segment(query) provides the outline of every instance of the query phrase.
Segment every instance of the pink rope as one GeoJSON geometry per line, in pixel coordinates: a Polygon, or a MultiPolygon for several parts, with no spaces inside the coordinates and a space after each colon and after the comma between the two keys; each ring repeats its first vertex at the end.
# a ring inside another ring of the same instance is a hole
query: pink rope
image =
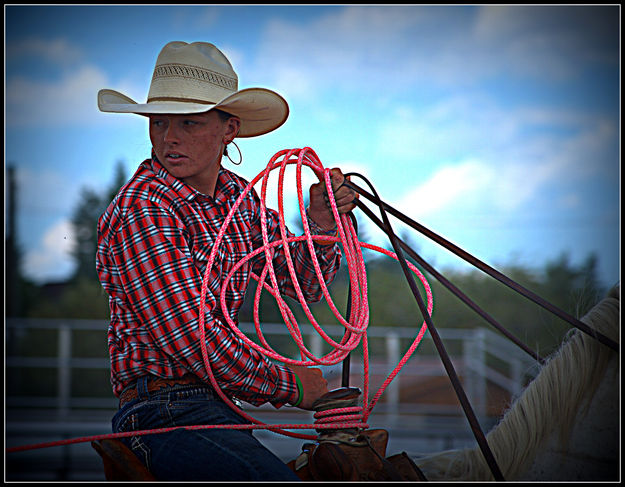
{"type": "MultiPolygon", "coordinates": [[[[235,407],[230,400],[221,390],[212,372],[206,348],[204,318],[206,283],[221,241],[238,207],[249,190],[262,178],[260,195],[261,207],[261,229],[264,245],[238,261],[226,277],[221,289],[220,304],[226,321],[236,335],[252,348],[270,358],[291,365],[307,366],[316,365],[334,365],[340,362],[363,341],[364,350],[363,373],[364,391],[362,411],[359,415],[342,415],[340,410],[325,411],[316,424],[349,419],[352,427],[356,417],[364,421],[356,424],[364,428],[368,427],[365,422],[385,390],[413,354],[425,333],[427,326],[424,321],[417,336],[404,356],[368,404],[369,374],[368,348],[366,344],[366,334],[369,318],[366,271],[361,247],[377,251],[397,259],[395,254],[379,247],[359,242],[351,220],[345,215],[339,215],[333,195],[330,170],[325,168],[312,148],[282,150],[273,156],[264,170],[248,184],[231,209],[213,245],[204,276],[200,309],[200,339],[205,366],[212,384],[225,402],[235,407]],[[297,241],[306,241],[323,295],[334,315],[347,330],[340,343],[330,337],[316,320],[304,297],[299,284],[288,244],[297,241]],[[251,274],[259,283],[254,300],[254,325],[260,344],[256,343],[244,334],[230,317],[226,303],[225,295],[233,275],[243,265],[262,251],[265,255],[265,265],[260,276],[251,274]],[[335,306],[324,279],[313,245],[314,240],[332,240],[341,244],[347,264],[352,292],[350,321],[346,320],[335,306]],[[306,347],[299,327],[290,308],[281,296],[272,262],[276,246],[282,246],[295,292],[307,318],[318,333],[331,346],[332,351],[322,357],[316,357],[306,347]],[[302,167],[305,165],[312,169],[320,180],[324,182],[328,193],[332,213],[337,224],[338,237],[312,236],[307,220],[302,188],[302,167]],[[260,298],[263,290],[267,290],[275,299],[289,333],[298,347],[302,360],[295,360],[280,354],[270,347],[262,332],[259,317],[260,298]],[[289,238],[284,219],[284,202],[283,193],[285,168],[291,164],[296,165],[296,179],[298,202],[305,235],[289,238]],[[268,242],[265,199],[270,172],[279,168],[278,191],[278,211],[281,240],[268,242]]],[[[433,304],[431,289],[426,279],[414,265],[408,263],[411,270],[418,276],[426,291],[428,304],[428,314],[432,314],[433,304]]],[[[261,424],[246,413],[238,411],[249,421],[261,424]]]]}
{"type": "MultiPolygon", "coordinates": [[[[164,433],[178,429],[267,429],[291,437],[313,440],[316,436],[296,433],[285,430],[368,428],[367,420],[382,394],[416,350],[427,329],[427,325],[424,320],[415,340],[369,403],[369,359],[367,329],[369,322],[369,312],[367,278],[362,248],[377,251],[397,260],[396,254],[382,248],[359,241],[352,222],[347,215],[338,213],[332,187],[330,169],[324,168],[315,152],[311,148],[280,150],[271,159],[264,170],[249,183],[233,205],[220,229],[210,253],[202,282],[199,316],[199,338],[203,360],[211,384],[222,400],[252,424],[240,425],[204,425],[184,426],[99,435],[7,448],[7,453],[98,440],[164,433]],[[229,225],[244,197],[261,180],[261,228],[263,246],[251,252],[234,265],[222,285],[220,303],[226,321],[234,333],[250,347],[269,358],[289,365],[310,366],[327,366],[341,363],[361,342],[363,347],[363,406],[340,408],[315,413],[315,424],[264,424],[238,408],[222,390],[213,373],[206,343],[205,312],[207,284],[219,247],[229,225]],[[306,302],[299,284],[288,243],[306,241],[323,296],[334,314],[346,331],[340,343],[331,338],[316,320],[306,302]],[[254,325],[260,344],[247,337],[230,317],[227,307],[225,295],[233,275],[242,265],[262,252],[265,254],[265,265],[260,275],[250,274],[259,284],[254,297],[254,325]],[[351,288],[351,316],[346,319],[336,307],[329,292],[314,250],[314,241],[334,241],[341,245],[347,265],[351,288]],[[301,181],[303,165],[309,167],[326,186],[333,216],[337,224],[338,235],[333,237],[312,235],[307,221],[301,181]],[[282,246],[293,285],[300,304],[311,324],[332,350],[322,357],[317,357],[305,346],[300,328],[291,309],[281,296],[272,261],[277,246],[282,246]],[[275,298],[287,329],[298,347],[302,360],[296,360],[282,355],[271,347],[262,332],[259,313],[260,299],[264,289],[275,298]],[[305,235],[288,237],[284,216],[283,194],[285,169],[289,165],[296,165],[296,179],[299,208],[305,235]],[[278,207],[280,240],[268,242],[265,200],[269,174],[279,168],[278,193],[278,207]]],[[[432,315],[433,299],[428,281],[415,266],[408,262],[408,266],[418,277],[426,292],[428,314],[432,315]]]]}

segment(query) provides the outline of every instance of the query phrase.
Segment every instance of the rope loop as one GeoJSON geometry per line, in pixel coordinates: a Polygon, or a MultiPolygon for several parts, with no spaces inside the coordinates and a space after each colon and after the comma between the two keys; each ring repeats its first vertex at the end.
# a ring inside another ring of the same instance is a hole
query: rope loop
{"type": "MultiPolygon", "coordinates": [[[[350,421],[367,419],[381,395],[417,347],[427,328],[424,321],[417,337],[402,360],[369,403],[367,327],[369,323],[369,308],[366,270],[362,252],[362,247],[380,252],[397,259],[395,253],[359,241],[352,220],[345,214],[339,214],[332,186],[330,169],[324,167],[313,149],[308,147],[301,149],[285,149],[278,152],[271,158],[266,167],[250,182],[231,208],[216,238],[210,254],[203,279],[199,314],[200,326],[200,340],[205,367],[214,388],[226,402],[234,407],[229,399],[221,390],[212,372],[205,341],[205,306],[208,279],[219,247],[234,215],[246,194],[260,181],[261,229],[263,244],[234,265],[222,284],[220,302],[225,320],[236,335],[251,348],[269,358],[289,365],[308,366],[328,366],[338,364],[362,343],[364,351],[364,384],[363,405],[359,414],[349,416],[350,421]],[[254,298],[254,324],[259,343],[252,340],[238,328],[227,309],[225,295],[235,272],[248,261],[261,253],[265,254],[265,264],[260,275],[252,274],[258,285],[254,298]],[[340,341],[333,340],[316,320],[306,301],[298,281],[291,254],[290,244],[303,241],[308,248],[324,300],[346,332],[340,341]],[[351,289],[350,316],[345,318],[335,304],[326,285],[313,245],[316,240],[333,241],[339,244],[346,261],[351,289]],[[302,170],[304,166],[312,170],[320,181],[325,183],[331,210],[337,225],[337,236],[333,237],[312,235],[306,214],[302,184],[302,170]],[[272,261],[274,254],[279,248],[284,254],[291,281],[300,305],[311,325],[332,350],[325,355],[317,358],[305,345],[301,330],[290,307],[281,295],[272,261]],[[263,291],[269,292],[275,299],[289,334],[298,348],[302,360],[284,356],[271,347],[262,332],[259,313],[260,299],[263,291]],[[296,172],[296,189],[303,230],[303,236],[289,236],[284,219],[284,182],[286,167],[295,164],[296,172]],[[266,198],[270,172],[278,170],[278,208],[280,239],[272,241],[268,239],[266,198]]],[[[427,281],[417,268],[409,263],[411,269],[419,278],[427,294],[428,312],[431,316],[433,303],[431,290],[427,281]]],[[[334,409],[321,416],[320,424],[344,419],[343,415],[337,415],[334,409]]],[[[280,431],[284,434],[311,439],[312,437],[280,431]]],[[[256,423],[255,419],[243,412],[245,418],[256,423]]]]}

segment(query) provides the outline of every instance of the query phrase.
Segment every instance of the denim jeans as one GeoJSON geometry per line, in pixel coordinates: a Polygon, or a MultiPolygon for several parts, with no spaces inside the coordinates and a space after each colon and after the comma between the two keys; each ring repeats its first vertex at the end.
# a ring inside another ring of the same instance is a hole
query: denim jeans
{"type": "MultiPolygon", "coordinates": [[[[122,439],[158,480],[175,480],[270,481],[282,480],[299,481],[298,477],[288,467],[253,436],[252,430],[210,429],[187,430],[179,429],[166,433],[135,436],[122,439]]],[[[244,424],[249,423],[222,401],[210,386],[179,385],[147,394],[147,376],[137,380],[138,398],[124,405],[113,418],[113,432],[120,432],[186,425],[209,424],[244,424]]]]}

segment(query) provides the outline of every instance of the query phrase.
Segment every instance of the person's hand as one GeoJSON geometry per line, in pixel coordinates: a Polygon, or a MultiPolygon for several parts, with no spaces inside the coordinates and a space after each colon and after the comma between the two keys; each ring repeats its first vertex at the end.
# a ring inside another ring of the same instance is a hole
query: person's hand
{"type": "MultiPolygon", "coordinates": [[[[309,193],[310,197],[310,202],[308,211],[311,219],[320,227],[325,230],[332,230],[337,226],[332,213],[329,200],[324,180],[318,183],[311,185],[309,193]]],[[[339,168],[334,168],[330,171],[333,192],[339,214],[346,213],[350,211],[356,206],[354,201],[358,196],[354,190],[343,185],[345,178],[342,172],[339,168]]]]}
{"type": "Polygon", "coordinates": [[[291,365],[289,367],[298,377],[302,385],[304,397],[297,407],[307,410],[312,410],[312,404],[319,398],[328,392],[327,385],[327,380],[323,378],[322,371],[317,368],[311,368],[300,366],[291,365]]]}

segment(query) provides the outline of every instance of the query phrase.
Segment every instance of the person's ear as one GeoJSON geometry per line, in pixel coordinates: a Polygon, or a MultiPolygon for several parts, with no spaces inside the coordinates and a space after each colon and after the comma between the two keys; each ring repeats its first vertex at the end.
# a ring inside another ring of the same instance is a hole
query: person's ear
{"type": "Polygon", "coordinates": [[[226,132],[225,134],[229,141],[232,141],[238,134],[240,130],[241,122],[239,117],[231,116],[226,123],[226,132]]]}

